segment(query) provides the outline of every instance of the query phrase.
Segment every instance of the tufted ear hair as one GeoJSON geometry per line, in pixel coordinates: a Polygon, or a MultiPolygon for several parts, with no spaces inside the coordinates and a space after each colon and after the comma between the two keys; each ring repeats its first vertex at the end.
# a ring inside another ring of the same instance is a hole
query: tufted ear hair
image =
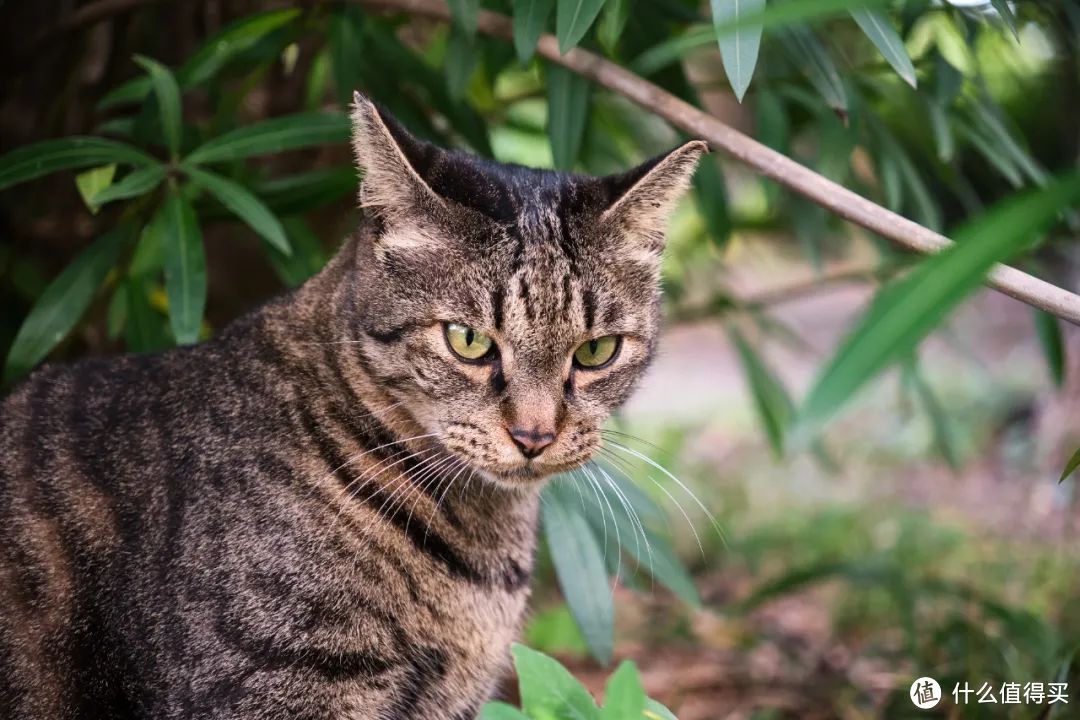
{"type": "Polygon", "coordinates": [[[445,202],[428,184],[417,169],[430,166],[441,149],[412,137],[391,115],[357,92],[351,112],[353,150],[357,164],[363,175],[359,195],[360,207],[373,211],[384,223],[393,224],[396,219],[416,217],[417,213],[436,211],[444,207],[445,202]]]}
{"type": "Polygon", "coordinates": [[[707,144],[699,140],[690,141],[627,172],[604,179],[613,199],[601,216],[601,223],[608,224],[621,230],[626,238],[648,254],[659,255],[664,245],[668,219],[676,204],[688,187],[699,158],[709,150],[707,144]]]}

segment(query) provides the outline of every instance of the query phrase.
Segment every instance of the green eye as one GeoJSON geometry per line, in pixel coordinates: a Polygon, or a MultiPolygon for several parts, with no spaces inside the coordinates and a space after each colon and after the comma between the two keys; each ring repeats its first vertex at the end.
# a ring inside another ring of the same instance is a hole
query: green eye
{"type": "Polygon", "coordinates": [[[445,335],[447,343],[453,352],[461,358],[467,360],[480,360],[492,351],[494,344],[490,337],[470,327],[455,323],[446,323],[445,328],[445,335]]]}
{"type": "Polygon", "coordinates": [[[619,336],[610,335],[587,341],[579,346],[575,351],[573,356],[574,362],[578,367],[589,369],[596,369],[605,365],[613,359],[619,348],[621,340],[619,336]]]}

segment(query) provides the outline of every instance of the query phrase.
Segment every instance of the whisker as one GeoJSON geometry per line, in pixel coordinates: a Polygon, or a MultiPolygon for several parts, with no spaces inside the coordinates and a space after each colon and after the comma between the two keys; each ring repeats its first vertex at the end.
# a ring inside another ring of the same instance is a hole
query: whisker
{"type": "Polygon", "coordinates": [[[635,535],[635,547],[636,555],[640,557],[640,543],[644,543],[649,561],[649,569],[651,578],[654,568],[653,551],[646,532],[638,514],[632,506],[629,500],[608,473],[599,464],[595,467],[607,484],[615,494],[617,499],[630,519],[635,535]],[[640,541],[637,539],[640,534],[640,541]]]}

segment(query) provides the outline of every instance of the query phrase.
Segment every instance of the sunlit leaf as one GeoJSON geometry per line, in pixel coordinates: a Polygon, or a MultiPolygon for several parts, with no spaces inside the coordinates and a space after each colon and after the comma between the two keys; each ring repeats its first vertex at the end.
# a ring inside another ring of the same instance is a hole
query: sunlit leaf
{"type": "Polygon", "coordinates": [[[573,720],[599,720],[599,711],[590,694],[560,663],[545,655],[515,643],[511,648],[518,677],[522,708],[533,718],[547,718],[573,720]]]}
{"type": "Polygon", "coordinates": [[[544,32],[556,0],[513,0],[513,42],[519,60],[524,63],[531,59],[535,51],[539,37],[544,32]]]}
{"type": "Polygon", "coordinates": [[[149,74],[157,104],[161,126],[166,146],[174,157],[178,155],[180,148],[182,117],[182,107],[179,87],[175,78],[170,70],[156,60],[143,56],[135,56],[135,62],[149,74]]]}
{"type": "Polygon", "coordinates": [[[162,207],[152,221],[151,231],[160,234],[164,250],[164,265],[166,288],[169,304],[169,317],[174,336],[179,344],[189,344],[198,341],[205,304],[207,281],[205,252],[201,232],[195,212],[186,198],[173,187],[162,207]]]}
{"type": "Polygon", "coordinates": [[[590,83],[587,79],[560,66],[549,64],[546,69],[548,104],[548,131],[555,165],[557,169],[571,170],[579,155],[585,131],[589,110],[590,83]]]}
{"type": "Polygon", "coordinates": [[[192,182],[210,193],[237,217],[248,225],[278,251],[286,255],[291,255],[291,248],[280,221],[261,201],[245,188],[234,182],[214,173],[194,167],[187,167],[184,171],[192,182]]]}
{"type": "Polygon", "coordinates": [[[580,512],[579,497],[568,484],[554,483],[545,490],[541,513],[543,520],[544,534],[563,595],[593,655],[602,663],[608,663],[613,652],[614,608],[601,548],[594,532],[580,512]]]}
{"type": "Polygon", "coordinates": [[[503,702],[494,701],[485,703],[478,720],[530,720],[528,716],[516,708],[503,702]]]}
{"type": "Polygon", "coordinates": [[[643,717],[647,720],[678,720],[674,714],[666,707],[652,698],[646,700],[645,708],[643,712],[643,717]]]}
{"type": "Polygon", "coordinates": [[[1067,463],[1060,477],[1059,482],[1063,482],[1067,478],[1080,467],[1080,449],[1078,449],[1071,457],[1067,463]]]}
{"type": "Polygon", "coordinates": [[[604,5],[605,0],[557,0],[556,21],[556,35],[558,39],[560,53],[564,54],[577,45],[585,35],[604,5]]]}
{"type": "Polygon", "coordinates": [[[155,189],[165,178],[167,174],[167,168],[161,164],[135,169],[120,180],[110,185],[93,196],[94,203],[100,206],[112,201],[141,196],[155,189]]]}
{"type": "Polygon", "coordinates": [[[0,190],[5,188],[62,170],[82,168],[113,163],[140,165],[156,164],[156,159],[131,146],[112,140],[94,137],[80,137],[76,136],[42,142],[18,148],[0,158],[0,190]]]}
{"type": "Polygon", "coordinates": [[[762,30],[762,25],[740,26],[733,30],[725,30],[726,25],[743,22],[748,18],[761,13],[765,6],[765,0],[711,0],[712,13],[717,41],[719,45],[723,64],[733,92],[741,103],[748,88],[758,60],[762,30]]]}
{"type": "Polygon", "coordinates": [[[116,169],[116,164],[111,164],[91,169],[78,174],[75,179],[76,186],[84,203],[93,214],[97,213],[101,204],[95,200],[96,196],[108,188],[112,183],[116,169]]]}
{"type": "Polygon", "coordinates": [[[851,10],[851,15],[859,26],[888,62],[905,81],[913,87],[917,87],[917,81],[915,69],[904,45],[903,41],[885,14],[879,11],[863,9],[851,10]]]}
{"type": "Polygon", "coordinates": [[[608,680],[605,687],[604,701],[601,716],[605,720],[624,720],[640,718],[645,708],[646,696],[637,667],[632,661],[623,661],[608,680]]]}
{"type": "Polygon", "coordinates": [[[276,153],[317,145],[345,143],[349,136],[349,121],[343,113],[306,113],[281,117],[239,128],[209,140],[189,154],[185,160],[185,164],[210,163],[276,153]]]}
{"type": "Polygon", "coordinates": [[[130,235],[130,228],[122,225],[103,235],[73,260],[46,288],[37,300],[17,332],[6,359],[3,377],[6,383],[25,374],[41,361],[73,329],[87,309],[104,280],[117,261],[120,251],[130,235]]]}
{"type": "Polygon", "coordinates": [[[1066,373],[1065,348],[1058,319],[1045,311],[1034,309],[1033,314],[1036,332],[1051,378],[1058,387],[1063,386],[1066,373]]]}
{"type": "Polygon", "coordinates": [[[823,370],[811,390],[799,416],[800,425],[810,430],[818,427],[837,413],[866,382],[896,360],[911,355],[918,343],[942,321],[957,304],[979,285],[994,263],[1004,261],[1022,249],[1026,242],[1054,220],[1061,211],[1080,200],[1080,176],[1070,175],[1039,190],[1024,193],[1009,199],[958,231],[955,245],[924,261],[907,276],[883,289],[823,370]]]}

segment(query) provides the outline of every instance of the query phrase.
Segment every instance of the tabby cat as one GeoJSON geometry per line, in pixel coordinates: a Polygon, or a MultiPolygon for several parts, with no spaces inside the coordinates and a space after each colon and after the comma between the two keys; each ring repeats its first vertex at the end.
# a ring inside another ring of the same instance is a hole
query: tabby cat
{"type": "Polygon", "coordinates": [[[437,148],[410,135],[383,110],[358,94],[352,112],[364,221],[324,270],[301,287],[260,307],[203,344],[157,354],[94,359],[39,370],[0,404],[0,715],[5,718],[473,719],[504,673],[529,595],[540,491],[545,477],[584,464],[598,448],[600,423],[625,399],[653,355],[658,329],[658,273],[667,217],[706,146],[693,141],[622,175],[594,178],[500,164],[437,148]]]}

